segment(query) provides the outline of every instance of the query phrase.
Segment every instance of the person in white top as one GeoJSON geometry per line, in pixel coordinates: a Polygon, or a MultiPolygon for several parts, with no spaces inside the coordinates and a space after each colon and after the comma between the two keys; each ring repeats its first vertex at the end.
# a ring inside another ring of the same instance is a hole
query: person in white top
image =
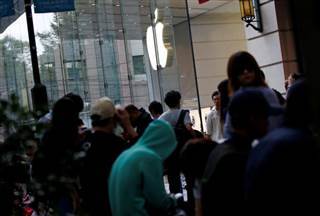
{"type": "MultiPolygon", "coordinates": [[[[173,91],[169,91],[165,96],[165,102],[166,104],[169,108],[169,110],[163,113],[159,118],[160,120],[164,120],[171,124],[174,128],[177,123],[181,112],[182,111],[181,106],[181,96],[180,92],[172,90],[173,91]]],[[[192,123],[189,112],[188,110],[184,118],[184,124],[189,131],[192,131],[192,123]]]]}
{"type": "Polygon", "coordinates": [[[207,138],[209,138],[212,140],[217,142],[223,138],[223,134],[222,129],[220,118],[220,96],[218,91],[213,92],[213,93],[211,97],[214,105],[207,117],[206,124],[207,134],[207,138]]]}

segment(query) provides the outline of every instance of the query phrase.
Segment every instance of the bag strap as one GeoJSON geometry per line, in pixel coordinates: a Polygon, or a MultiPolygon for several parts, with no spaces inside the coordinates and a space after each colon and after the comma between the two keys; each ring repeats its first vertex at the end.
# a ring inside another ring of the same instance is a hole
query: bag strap
{"type": "Polygon", "coordinates": [[[178,121],[177,122],[175,126],[177,126],[183,124],[184,126],[184,120],[185,116],[188,111],[189,110],[184,110],[182,109],[179,115],[178,121]]]}

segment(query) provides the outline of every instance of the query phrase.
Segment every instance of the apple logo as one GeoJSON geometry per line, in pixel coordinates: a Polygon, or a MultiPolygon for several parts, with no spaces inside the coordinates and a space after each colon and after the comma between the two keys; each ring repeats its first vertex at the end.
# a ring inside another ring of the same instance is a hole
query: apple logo
{"type": "Polygon", "coordinates": [[[157,8],[154,13],[154,17],[153,24],[147,28],[146,40],[147,44],[147,48],[151,65],[154,70],[157,70],[160,66],[160,68],[164,68],[168,66],[172,63],[172,48],[170,40],[170,31],[169,26],[165,25],[160,21],[159,15],[159,11],[157,8]]]}

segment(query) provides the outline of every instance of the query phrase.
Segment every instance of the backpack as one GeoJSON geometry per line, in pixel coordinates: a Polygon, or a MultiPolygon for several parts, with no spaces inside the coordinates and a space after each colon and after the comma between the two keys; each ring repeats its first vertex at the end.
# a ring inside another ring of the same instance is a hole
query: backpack
{"type": "Polygon", "coordinates": [[[191,132],[187,129],[184,123],[184,121],[185,115],[190,111],[186,110],[181,110],[178,120],[174,128],[175,136],[176,134],[177,145],[175,149],[171,155],[166,159],[165,164],[165,168],[171,168],[176,167],[176,169],[179,165],[179,154],[181,150],[187,141],[193,138],[193,136],[191,132]]]}
{"type": "Polygon", "coordinates": [[[177,144],[177,149],[178,149],[180,153],[180,151],[184,145],[187,141],[193,138],[193,136],[191,132],[187,129],[184,123],[184,120],[187,113],[189,113],[189,111],[187,110],[181,110],[178,120],[174,128],[175,136],[176,134],[177,144]]]}

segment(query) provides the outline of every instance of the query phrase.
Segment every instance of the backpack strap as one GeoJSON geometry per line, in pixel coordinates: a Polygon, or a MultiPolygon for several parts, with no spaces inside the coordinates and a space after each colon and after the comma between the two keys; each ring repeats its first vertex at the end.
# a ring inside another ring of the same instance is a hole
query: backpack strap
{"type": "Polygon", "coordinates": [[[184,125],[184,120],[185,116],[188,111],[189,110],[186,110],[182,109],[179,115],[179,116],[178,120],[175,126],[184,125]]]}

